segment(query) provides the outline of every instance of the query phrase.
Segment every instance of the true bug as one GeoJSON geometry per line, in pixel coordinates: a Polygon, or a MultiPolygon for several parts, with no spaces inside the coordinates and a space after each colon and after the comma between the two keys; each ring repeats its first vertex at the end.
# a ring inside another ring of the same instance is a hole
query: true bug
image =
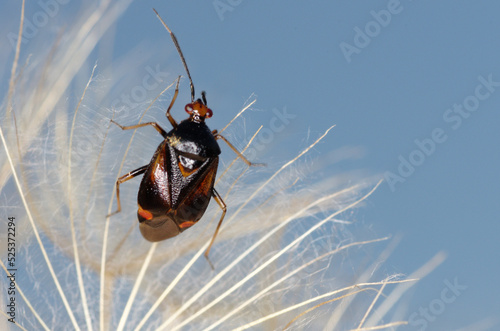
{"type": "Polygon", "coordinates": [[[174,128],[168,133],[156,122],[151,122],[128,126],[123,126],[113,121],[117,125],[123,130],[135,129],[146,126],[153,126],[165,139],[160,143],[149,164],[140,167],[118,178],[116,182],[117,210],[107,217],[111,216],[121,211],[121,205],[119,193],[119,185],[137,176],[144,174],[138,193],[138,217],[140,230],[144,238],[152,242],[161,241],[176,236],[199,221],[207,208],[211,197],[215,199],[222,210],[222,214],[208,248],[205,253],[207,260],[210,249],[217,235],[227,210],[226,205],[214,187],[214,183],[218,165],[220,149],[216,139],[223,139],[233,151],[248,165],[263,165],[249,162],[230,142],[216,131],[210,131],[204,120],[212,116],[212,110],[208,108],[205,92],[201,92],[201,99],[195,100],[195,89],[186,62],[176,37],[160,16],[157,11],[153,9],[161,22],[169,33],[178,52],[190,82],[191,96],[191,102],[185,106],[185,111],[189,114],[189,118],[179,123],[175,121],[170,112],[177,97],[180,76],[177,80],[175,92],[165,115],[174,128]]]}

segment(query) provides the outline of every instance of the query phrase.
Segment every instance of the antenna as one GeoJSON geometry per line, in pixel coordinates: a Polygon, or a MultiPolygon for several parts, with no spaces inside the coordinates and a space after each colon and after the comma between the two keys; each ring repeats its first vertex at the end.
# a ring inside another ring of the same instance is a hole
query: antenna
{"type": "Polygon", "coordinates": [[[191,76],[184,57],[176,37],[155,9],[153,7],[153,10],[163,25],[169,33],[180,56],[182,62],[187,73],[188,77],[190,81],[191,95],[191,102],[194,102],[195,94],[194,86],[192,80],[191,76]]]}

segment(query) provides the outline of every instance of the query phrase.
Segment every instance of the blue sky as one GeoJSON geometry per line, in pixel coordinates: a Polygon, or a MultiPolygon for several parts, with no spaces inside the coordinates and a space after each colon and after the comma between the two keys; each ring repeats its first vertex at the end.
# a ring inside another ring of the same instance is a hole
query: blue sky
{"type": "MultiPolygon", "coordinates": [[[[115,40],[112,57],[117,59],[135,49],[137,57],[153,55],[156,59],[178,61],[176,73],[184,73],[168,36],[150,9],[156,8],[176,34],[188,63],[197,91],[206,90],[209,106],[213,106],[214,116],[209,125],[214,128],[228,121],[253,92],[257,95],[256,109],[247,123],[249,132],[260,123],[267,123],[273,109],[285,110],[292,116],[285,130],[273,143],[277,147],[283,140],[296,142],[297,146],[270,148],[273,152],[262,155],[262,162],[272,163],[287,160],[332,125],[336,127],[326,140],[315,148],[315,155],[326,155],[331,151],[347,146],[363,148],[363,157],[325,170],[324,175],[351,169],[361,169],[371,174],[379,174],[387,179],[357,216],[378,235],[402,235],[402,241],[386,263],[387,273],[411,273],[440,251],[448,253],[448,259],[429,276],[419,283],[409,310],[427,322],[428,330],[457,329],[496,315],[500,310],[500,290],[496,283],[500,272],[500,203],[500,157],[497,149],[500,138],[500,44],[498,40],[500,3],[495,1],[429,1],[417,0],[354,2],[252,1],[135,1],[119,20],[113,32],[115,40]],[[419,312],[421,307],[430,309],[450,282],[458,282],[462,287],[455,301],[445,304],[443,311],[426,318],[419,312]]],[[[68,14],[79,9],[82,4],[71,2],[60,7],[68,14]]],[[[190,97],[184,80],[178,103],[183,104],[190,97]]],[[[27,17],[32,17],[40,8],[27,9],[27,17]]],[[[9,11],[19,4],[9,1],[9,11]]],[[[418,330],[414,323],[407,330],[418,330]]],[[[64,20],[63,14],[53,20],[64,20]]],[[[93,59],[103,55],[95,52],[93,59]]]]}

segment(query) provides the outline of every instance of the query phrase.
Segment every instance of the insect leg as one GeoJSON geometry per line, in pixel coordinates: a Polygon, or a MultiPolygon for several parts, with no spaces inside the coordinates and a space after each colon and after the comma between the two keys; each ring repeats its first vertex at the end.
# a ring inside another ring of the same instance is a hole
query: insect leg
{"type": "Polygon", "coordinates": [[[145,165],[132,171],[118,178],[116,182],[116,188],[117,206],[117,210],[114,212],[105,217],[109,217],[116,214],[121,211],[120,195],[119,186],[120,184],[125,182],[131,179],[144,173],[149,165],[145,165]]]}
{"type": "Polygon", "coordinates": [[[221,139],[226,142],[226,143],[237,155],[240,158],[249,166],[264,166],[267,164],[261,163],[253,163],[246,159],[241,152],[239,152],[237,148],[232,145],[225,137],[217,133],[217,131],[213,131],[213,132],[215,139],[221,139]]]}
{"type": "Polygon", "coordinates": [[[123,126],[119,124],[113,120],[110,121],[115,124],[121,128],[123,130],[127,130],[139,128],[144,127],[149,125],[153,126],[165,139],[167,137],[167,133],[158,123],[154,122],[141,123],[136,125],[127,126],[123,126]]]}
{"type": "Polygon", "coordinates": [[[174,118],[170,115],[170,111],[177,97],[178,93],[178,89],[180,78],[182,76],[179,76],[177,80],[176,86],[175,90],[174,95],[169,106],[167,110],[166,115],[169,121],[175,130],[176,127],[177,129],[177,124],[174,118]]]}
{"type": "Polygon", "coordinates": [[[226,205],[222,199],[217,191],[213,187],[212,191],[212,195],[222,210],[222,214],[217,226],[215,232],[207,249],[204,254],[212,269],[214,269],[214,268],[208,257],[208,255],[217,235],[218,235],[219,230],[225,216],[227,209],[226,205]]]}

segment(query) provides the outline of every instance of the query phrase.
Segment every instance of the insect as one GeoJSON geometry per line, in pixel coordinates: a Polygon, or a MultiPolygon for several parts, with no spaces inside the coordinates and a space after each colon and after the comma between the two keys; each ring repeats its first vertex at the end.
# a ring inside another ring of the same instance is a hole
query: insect
{"type": "Polygon", "coordinates": [[[140,167],[118,178],[116,182],[117,210],[106,217],[111,216],[121,211],[120,192],[119,188],[121,184],[144,173],[138,192],[138,217],[140,231],[144,238],[152,242],[161,241],[176,236],[198,222],[202,217],[212,197],[221,208],[222,214],[210,243],[205,253],[207,260],[210,249],[219,231],[227,210],[226,204],[214,187],[219,158],[221,151],[216,140],[222,139],[248,166],[263,165],[249,162],[230,142],[216,131],[210,131],[204,120],[213,116],[213,111],[207,107],[206,93],[201,91],[201,98],[195,100],[195,92],[193,83],[185,60],[176,37],[160,16],[157,11],[153,9],[160,20],[169,33],[178,52],[190,82],[191,96],[191,102],[185,106],[185,110],[190,116],[178,124],[170,113],[178,94],[180,75],[177,81],[173,97],[165,114],[174,129],[167,133],[157,122],[150,122],[129,126],[123,126],[113,121],[117,125],[123,130],[127,130],[150,126],[156,129],[164,138],[157,148],[149,164],[140,167]]]}

